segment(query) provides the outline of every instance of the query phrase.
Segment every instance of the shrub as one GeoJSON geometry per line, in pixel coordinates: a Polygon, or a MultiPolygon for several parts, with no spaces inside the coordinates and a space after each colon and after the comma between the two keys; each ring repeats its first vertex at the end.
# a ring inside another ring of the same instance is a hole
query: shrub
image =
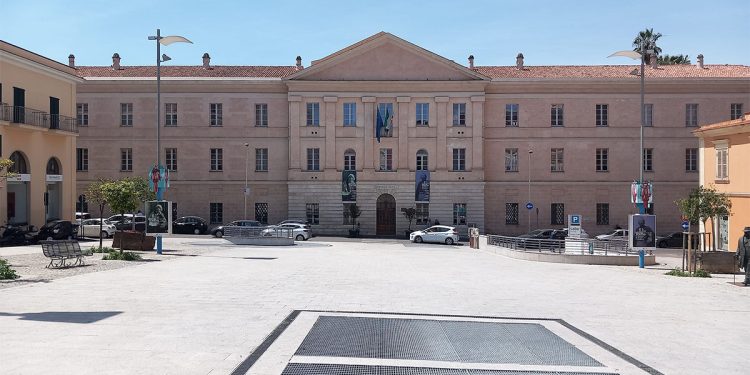
{"type": "Polygon", "coordinates": [[[0,280],[10,280],[19,278],[20,276],[16,274],[15,270],[11,269],[6,260],[2,259],[0,259],[0,280]]]}
{"type": "Polygon", "coordinates": [[[693,276],[695,277],[710,278],[711,278],[711,276],[710,272],[707,271],[702,269],[699,269],[695,271],[693,276]]]}
{"type": "Polygon", "coordinates": [[[682,277],[692,277],[711,278],[711,274],[707,271],[702,269],[697,270],[692,274],[686,271],[684,271],[678,268],[675,268],[664,274],[666,275],[682,277]]]}
{"type": "Polygon", "coordinates": [[[94,253],[110,253],[115,251],[117,250],[110,247],[93,247],[93,245],[90,249],[91,252],[94,253]]]}
{"type": "Polygon", "coordinates": [[[116,260],[131,261],[135,261],[142,260],[142,257],[138,254],[131,252],[125,252],[111,251],[105,255],[102,259],[105,260],[116,260]]]}

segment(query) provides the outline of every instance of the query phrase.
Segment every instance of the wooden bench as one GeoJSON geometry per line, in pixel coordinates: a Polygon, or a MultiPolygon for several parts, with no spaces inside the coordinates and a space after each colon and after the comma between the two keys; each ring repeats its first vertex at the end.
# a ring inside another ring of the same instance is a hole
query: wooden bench
{"type": "Polygon", "coordinates": [[[84,256],[92,255],[91,251],[82,251],[78,242],[73,240],[61,240],[57,241],[40,241],[43,253],[46,257],[50,258],[50,262],[45,268],[56,268],[72,266],[79,266],[84,265],[84,256]],[[71,264],[67,264],[65,261],[75,259],[75,262],[71,264]]]}

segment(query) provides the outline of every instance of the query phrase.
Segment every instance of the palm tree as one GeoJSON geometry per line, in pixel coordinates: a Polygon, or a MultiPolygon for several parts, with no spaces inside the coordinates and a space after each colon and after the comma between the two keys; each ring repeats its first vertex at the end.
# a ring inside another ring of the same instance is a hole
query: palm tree
{"type": "Polygon", "coordinates": [[[691,62],[688,55],[668,55],[667,54],[658,56],[658,61],[659,65],[687,65],[691,64],[691,62]]]}
{"type": "Polygon", "coordinates": [[[656,44],[657,40],[663,35],[660,33],[654,33],[652,28],[650,29],[646,29],[640,32],[633,42],[633,50],[639,52],[644,56],[645,64],[650,64],[650,60],[651,56],[644,53],[647,51],[652,50],[654,55],[659,55],[662,50],[656,44]]]}

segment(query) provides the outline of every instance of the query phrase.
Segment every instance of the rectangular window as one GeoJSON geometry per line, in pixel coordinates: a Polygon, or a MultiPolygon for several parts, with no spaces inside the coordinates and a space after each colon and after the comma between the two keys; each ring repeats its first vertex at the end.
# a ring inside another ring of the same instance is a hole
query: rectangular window
{"type": "Polygon", "coordinates": [[[596,203],[596,219],[597,225],[609,225],[609,203],[596,203]]]}
{"type": "Polygon", "coordinates": [[[686,104],[686,112],[685,121],[686,127],[698,127],[698,104],[690,103],[692,104],[686,104]]]}
{"type": "Polygon", "coordinates": [[[320,148],[307,148],[307,171],[320,171],[320,148]]]}
{"type": "Polygon", "coordinates": [[[255,104],[255,127],[268,127],[268,105],[263,103],[259,104],[255,104]]]}
{"type": "Polygon", "coordinates": [[[743,113],[743,104],[741,103],[732,103],[730,106],[730,120],[740,119],[742,117],[743,113]]]}
{"type": "Polygon", "coordinates": [[[565,211],[563,203],[551,203],[551,225],[565,225],[565,211]]]}
{"type": "Polygon", "coordinates": [[[380,166],[379,171],[393,171],[393,158],[392,149],[388,148],[380,148],[380,166]]]}
{"type": "Polygon", "coordinates": [[[223,103],[210,103],[210,111],[209,115],[210,119],[210,126],[223,126],[223,103]]]}
{"type": "Polygon", "coordinates": [[[564,172],[564,148],[551,148],[551,172],[564,172]]]}
{"type": "Polygon", "coordinates": [[[77,148],[76,150],[76,154],[77,158],[76,159],[77,171],[88,171],[89,166],[88,149],[86,148],[77,148]]]}
{"type": "Polygon", "coordinates": [[[597,104],[596,107],[596,126],[601,127],[607,127],[608,125],[608,105],[606,104],[597,104]]]}
{"type": "Polygon", "coordinates": [[[255,171],[264,172],[268,171],[268,148],[256,148],[255,151],[255,171]]]}
{"type": "Polygon", "coordinates": [[[352,171],[356,170],[356,154],[353,152],[346,152],[344,155],[344,170],[348,171],[352,171]]]}
{"type": "Polygon", "coordinates": [[[467,207],[466,203],[453,203],[453,225],[466,225],[466,217],[467,207]]]}
{"type": "Polygon", "coordinates": [[[466,148],[453,148],[453,171],[466,171],[466,148]]]}
{"type": "Polygon", "coordinates": [[[644,126],[647,127],[652,127],[653,125],[653,104],[644,104],[644,126]]]}
{"type": "Polygon", "coordinates": [[[519,104],[506,104],[505,115],[505,127],[515,127],[519,126],[518,117],[519,104]]]}
{"type": "Polygon", "coordinates": [[[77,121],[79,126],[88,126],[89,115],[88,104],[86,103],[77,103],[76,108],[77,117],[77,121]]]}
{"type": "Polygon", "coordinates": [[[177,171],[177,153],[176,148],[166,148],[165,151],[165,155],[166,167],[168,171],[177,171]]]}
{"type": "Polygon", "coordinates": [[[551,109],[551,126],[556,127],[560,127],[564,126],[563,117],[563,111],[564,107],[563,104],[552,104],[551,109]]]}
{"type": "Polygon", "coordinates": [[[419,152],[418,150],[416,157],[417,157],[416,162],[416,170],[428,170],[429,166],[428,152],[421,150],[419,152]]]}
{"type": "Polygon", "coordinates": [[[356,103],[343,103],[343,125],[352,127],[356,126],[356,103]]]}
{"type": "Polygon", "coordinates": [[[429,126],[429,103],[416,103],[416,126],[429,126]]]}
{"type": "Polygon", "coordinates": [[[132,148],[121,148],[121,171],[132,171],[133,169],[133,153],[132,148]]]}
{"type": "Polygon", "coordinates": [[[716,156],[716,180],[728,180],[728,147],[723,146],[715,148],[716,156]]]}
{"type": "Polygon", "coordinates": [[[505,225],[519,225],[519,203],[505,203],[505,225]]]}
{"type": "Polygon", "coordinates": [[[698,148],[687,148],[685,155],[685,172],[698,172],[698,148]]]}
{"type": "Polygon", "coordinates": [[[262,224],[267,225],[268,223],[268,203],[255,203],[255,220],[261,223],[262,224]]]}
{"type": "Polygon", "coordinates": [[[219,148],[210,148],[210,171],[223,171],[223,149],[219,148]]]}
{"type": "Polygon", "coordinates": [[[518,172],[518,168],[519,156],[517,148],[505,148],[505,172],[518,172]]]}
{"type": "Polygon", "coordinates": [[[452,126],[466,126],[466,103],[453,103],[453,117],[452,126]]]}
{"type": "Polygon", "coordinates": [[[165,103],[165,126],[177,126],[178,117],[177,116],[177,103],[165,103]]]}
{"type": "Polygon", "coordinates": [[[319,224],[319,218],[320,220],[319,211],[319,204],[317,203],[307,203],[306,206],[306,218],[308,223],[312,225],[317,224],[319,224]]]}
{"type": "Polygon", "coordinates": [[[643,149],[643,171],[653,171],[653,149],[651,148],[647,148],[643,149]]]}
{"type": "Polygon", "coordinates": [[[416,203],[416,210],[415,223],[418,225],[425,225],[429,224],[429,203],[416,203]]]}
{"type": "Polygon", "coordinates": [[[608,148],[596,148],[596,172],[605,172],[609,171],[608,166],[608,148]]]}
{"type": "Polygon", "coordinates": [[[320,126],[320,103],[316,102],[310,102],[312,103],[307,103],[306,108],[306,126],[320,126]]]}
{"type": "Polygon", "coordinates": [[[121,121],[120,126],[129,127],[133,126],[133,103],[120,103],[121,115],[121,121]]]}
{"type": "Polygon", "coordinates": [[[209,214],[210,220],[210,224],[219,224],[223,223],[223,203],[217,203],[211,202],[210,205],[210,216],[209,214]]]}

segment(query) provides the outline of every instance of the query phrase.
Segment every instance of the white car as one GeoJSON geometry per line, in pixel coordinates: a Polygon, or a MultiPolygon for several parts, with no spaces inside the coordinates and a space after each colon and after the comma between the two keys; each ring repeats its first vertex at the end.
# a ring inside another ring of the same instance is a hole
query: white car
{"type": "Polygon", "coordinates": [[[78,237],[97,237],[108,238],[113,236],[116,231],[115,226],[105,219],[101,227],[101,232],[100,229],[100,221],[103,219],[88,219],[83,221],[78,230],[78,237]]]}
{"type": "Polygon", "coordinates": [[[605,234],[597,235],[596,238],[598,240],[627,240],[628,238],[628,230],[626,229],[617,229],[612,232],[605,234]]]}
{"type": "Polygon", "coordinates": [[[261,232],[261,236],[273,236],[280,229],[291,229],[293,233],[292,234],[296,241],[304,241],[308,240],[311,236],[309,225],[296,223],[286,223],[275,226],[271,226],[261,232]]]}
{"type": "Polygon", "coordinates": [[[450,245],[459,242],[459,236],[455,228],[455,227],[438,225],[410,233],[410,241],[417,243],[426,242],[444,243],[450,245]]]}

